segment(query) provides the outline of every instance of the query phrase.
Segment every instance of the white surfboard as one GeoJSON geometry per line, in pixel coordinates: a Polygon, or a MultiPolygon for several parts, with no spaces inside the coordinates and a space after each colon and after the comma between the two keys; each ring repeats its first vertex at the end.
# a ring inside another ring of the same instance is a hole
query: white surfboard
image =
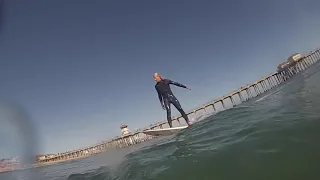
{"type": "Polygon", "coordinates": [[[167,136],[175,134],[179,132],[183,129],[187,128],[189,126],[182,126],[180,127],[169,128],[161,129],[149,130],[143,131],[144,134],[156,136],[167,136]]]}

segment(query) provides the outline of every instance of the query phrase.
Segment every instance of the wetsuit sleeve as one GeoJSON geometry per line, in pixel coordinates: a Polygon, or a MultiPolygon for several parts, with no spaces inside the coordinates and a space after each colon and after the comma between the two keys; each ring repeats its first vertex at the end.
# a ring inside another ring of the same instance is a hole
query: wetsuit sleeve
{"type": "Polygon", "coordinates": [[[170,80],[168,80],[170,85],[171,84],[178,86],[178,87],[187,88],[186,86],[177,82],[170,80]]]}
{"type": "Polygon", "coordinates": [[[161,106],[163,106],[163,99],[161,94],[157,88],[156,89],[156,90],[158,94],[158,96],[161,106]]]}

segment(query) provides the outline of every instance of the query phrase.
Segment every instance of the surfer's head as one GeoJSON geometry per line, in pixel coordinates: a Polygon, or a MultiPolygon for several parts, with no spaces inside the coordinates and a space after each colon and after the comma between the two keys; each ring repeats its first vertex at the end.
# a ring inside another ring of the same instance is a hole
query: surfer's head
{"type": "Polygon", "coordinates": [[[162,80],[162,78],[160,74],[158,73],[154,73],[154,77],[153,75],[155,81],[158,82],[162,80]]]}

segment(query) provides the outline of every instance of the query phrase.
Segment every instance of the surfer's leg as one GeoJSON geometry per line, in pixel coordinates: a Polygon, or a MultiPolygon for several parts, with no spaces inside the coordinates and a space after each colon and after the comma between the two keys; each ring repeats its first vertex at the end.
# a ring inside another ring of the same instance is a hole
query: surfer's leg
{"type": "Polygon", "coordinates": [[[170,101],[166,99],[164,99],[164,104],[166,109],[167,115],[167,120],[170,127],[171,128],[172,128],[172,124],[171,113],[170,101]]]}
{"type": "Polygon", "coordinates": [[[177,109],[185,120],[188,125],[190,125],[188,117],[182,108],[178,100],[174,97],[171,99],[171,102],[177,109]]]}

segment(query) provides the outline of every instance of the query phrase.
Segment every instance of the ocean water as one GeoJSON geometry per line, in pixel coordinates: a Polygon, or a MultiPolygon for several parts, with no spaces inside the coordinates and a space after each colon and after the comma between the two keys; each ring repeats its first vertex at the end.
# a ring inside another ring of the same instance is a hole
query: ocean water
{"type": "Polygon", "coordinates": [[[28,170],[0,174],[0,180],[26,179],[31,180],[135,180],[154,179],[213,180],[292,180],[299,179],[320,180],[320,73],[316,73],[320,68],[318,64],[281,86],[268,93],[236,107],[206,118],[175,136],[157,139],[141,144],[123,149],[106,152],[89,158],[62,163],[56,165],[28,170]]]}

